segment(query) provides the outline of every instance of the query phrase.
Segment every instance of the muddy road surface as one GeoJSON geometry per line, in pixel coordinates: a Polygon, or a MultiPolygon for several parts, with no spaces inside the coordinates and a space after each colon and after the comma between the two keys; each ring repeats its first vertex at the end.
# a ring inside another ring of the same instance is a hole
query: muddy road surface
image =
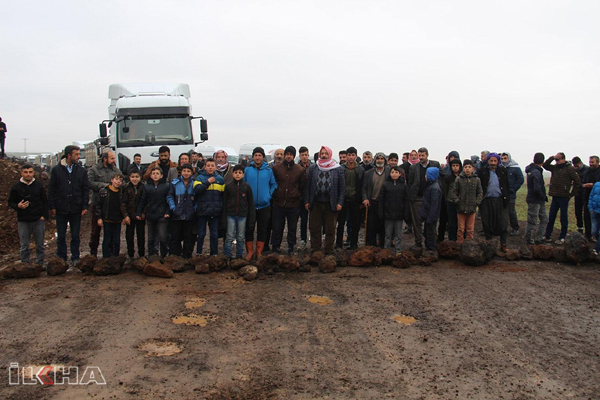
{"type": "Polygon", "coordinates": [[[412,399],[485,398],[528,399],[600,398],[600,272],[596,264],[573,266],[533,261],[508,262],[499,258],[487,266],[474,269],[453,261],[441,261],[431,266],[400,270],[389,267],[341,268],[335,273],[274,273],[248,283],[229,270],[200,276],[191,271],[176,274],[173,279],[152,278],[130,270],[116,276],[102,277],[72,273],[56,277],[0,281],[0,399],[79,399],[84,398],[151,399],[364,399],[405,398],[412,399]],[[45,365],[78,366],[81,374],[89,366],[98,366],[106,385],[9,385],[10,363],[39,368],[45,365]]]}

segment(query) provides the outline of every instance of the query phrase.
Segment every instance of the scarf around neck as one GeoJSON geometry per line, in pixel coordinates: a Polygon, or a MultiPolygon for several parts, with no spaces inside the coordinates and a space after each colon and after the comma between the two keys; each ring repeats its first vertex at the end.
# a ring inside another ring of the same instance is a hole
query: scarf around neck
{"type": "Polygon", "coordinates": [[[317,162],[317,164],[318,168],[322,171],[328,171],[339,167],[340,165],[333,159],[332,158],[332,151],[329,147],[325,146],[322,146],[319,152],[319,156],[323,149],[327,150],[328,155],[328,159],[323,159],[319,158],[317,162]]]}

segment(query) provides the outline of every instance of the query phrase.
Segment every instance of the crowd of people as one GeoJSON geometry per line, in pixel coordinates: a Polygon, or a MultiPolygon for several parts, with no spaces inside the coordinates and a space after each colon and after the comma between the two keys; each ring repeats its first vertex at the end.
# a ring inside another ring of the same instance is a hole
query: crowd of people
{"type": "Polygon", "coordinates": [[[80,257],[80,229],[82,216],[91,214],[90,254],[97,256],[102,233],[102,257],[120,255],[121,229],[124,225],[128,257],[145,256],[173,254],[187,258],[204,253],[204,241],[208,230],[210,255],[219,254],[219,238],[223,239],[223,255],[251,260],[267,251],[282,252],[285,227],[288,254],[307,249],[331,253],[337,248],[358,249],[360,229],[364,229],[365,245],[377,246],[401,253],[403,246],[402,234],[413,234],[415,246],[435,251],[439,242],[446,239],[460,243],[475,237],[475,220],[480,216],[486,240],[499,236],[502,251],[507,251],[507,235],[521,236],[516,210],[517,191],[526,183],[527,223],[523,239],[528,244],[551,242],[554,225],[559,212],[561,229],[555,244],[563,244],[568,230],[568,210],[570,199],[574,196],[577,229],[595,244],[594,253],[600,252],[600,172],[598,156],[591,156],[586,166],[578,156],[568,162],[563,152],[548,158],[537,152],[524,172],[507,152],[497,153],[486,151],[461,161],[458,151],[450,151],[444,163],[431,159],[425,147],[402,154],[362,152],[362,160],[354,146],[339,152],[337,162],[330,147],[322,146],[311,160],[307,147],[278,149],[271,164],[266,164],[264,148],[256,147],[248,163],[231,165],[225,151],[219,150],[206,159],[194,152],[180,154],[177,162],[172,161],[168,146],[160,147],[158,159],[145,168],[138,153],[125,175],[117,168],[115,153],[106,151],[98,164],[87,170],[78,163],[81,149],[72,145],[65,147],[63,159],[51,172],[48,190],[35,178],[32,164],[23,164],[20,179],[11,189],[8,205],[17,211],[21,244],[21,261],[30,262],[29,242],[32,235],[36,245],[36,264],[44,263],[44,225],[50,215],[56,218],[58,257],[68,260],[66,237],[68,226],[70,230],[70,261],[76,264],[80,257]],[[551,173],[548,193],[543,175],[543,169],[551,173]],[[552,201],[547,213],[548,195],[552,201]]]}

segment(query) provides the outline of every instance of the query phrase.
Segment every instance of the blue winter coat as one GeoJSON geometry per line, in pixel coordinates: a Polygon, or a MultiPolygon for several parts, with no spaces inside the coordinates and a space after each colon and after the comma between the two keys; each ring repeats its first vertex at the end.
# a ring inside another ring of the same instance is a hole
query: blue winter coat
{"type": "Polygon", "coordinates": [[[441,189],[437,181],[439,176],[439,169],[436,167],[429,167],[426,172],[427,180],[426,188],[424,189],[421,209],[419,210],[419,214],[427,224],[432,224],[438,221],[440,215],[442,200],[442,194],[441,189]]]}
{"type": "Polygon", "coordinates": [[[592,188],[589,199],[588,206],[590,212],[596,213],[600,213],[600,182],[595,182],[592,188]]]}
{"type": "Polygon", "coordinates": [[[196,199],[196,212],[198,216],[213,217],[220,216],[223,206],[222,200],[224,188],[225,186],[223,177],[216,173],[208,175],[205,170],[201,170],[193,185],[196,199]],[[215,178],[215,182],[209,184],[208,180],[211,176],[215,178]]]}
{"type": "Polygon", "coordinates": [[[264,161],[258,169],[254,163],[245,168],[244,181],[250,185],[253,193],[255,208],[258,210],[267,207],[271,205],[271,199],[274,192],[277,188],[277,184],[272,170],[264,161]]]}
{"type": "Polygon", "coordinates": [[[172,214],[171,218],[174,220],[194,220],[196,211],[194,185],[194,181],[190,178],[186,187],[182,178],[176,178],[171,182],[169,192],[167,196],[167,201],[172,214]]]}

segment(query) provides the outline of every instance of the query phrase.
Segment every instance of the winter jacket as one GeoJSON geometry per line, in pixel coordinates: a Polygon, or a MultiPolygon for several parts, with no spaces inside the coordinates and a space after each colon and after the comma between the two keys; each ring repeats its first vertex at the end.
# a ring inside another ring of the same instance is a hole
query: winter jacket
{"type": "Polygon", "coordinates": [[[123,197],[128,215],[132,218],[136,215],[138,206],[142,196],[144,189],[144,184],[140,182],[136,187],[130,183],[123,187],[123,197]]]}
{"type": "Polygon", "coordinates": [[[273,194],[273,204],[274,204],[280,207],[291,208],[296,208],[301,206],[302,194],[305,188],[306,180],[306,176],[302,167],[292,162],[289,165],[285,160],[284,162],[277,164],[272,168],[277,187],[273,194]]]}
{"type": "Polygon", "coordinates": [[[592,188],[591,191],[588,203],[588,208],[590,212],[595,213],[600,213],[600,182],[596,182],[592,188]]]}
{"type": "Polygon", "coordinates": [[[30,184],[25,183],[21,177],[21,180],[14,185],[12,187],[9,194],[8,203],[9,206],[17,211],[17,218],[18,222],[33,222],[37,221],[42,217],[48,220],[49,208],[48,201],[45,189],[42,183],[34,178],[30,184]],[[18,205],[22,200],[29,201],[29,206],[24,209],[19,208],[18,205]]]}
{"type": "MultiPolygon", "coordinates": [[[[154,167],[160,167],[160,160],[154,160],[148,167],[145,172],[143,176],[143,180],[149,183],[152,181],[150,177],[151,171],[154,167]]],[[[162,182],[166,182],[168,174],[169,171],[167,171],[166,175],[163,171],[163,177],[161,181],[162,184],[162,182]]],[[[170,161],[169,164],[169,169],[172,168],[177,167],[177,163],[170,161]]]]}
{"type": "Polygon", "coordinates": [[[66,160],[62,159],[59,165],[55,166],[52,170],[48,190],[48,198],[50,209],[55,210],[57,214],[61,214],[80,213],[84,210],[88,209],[89,194],[88,179],[88,174],[83,166],[74,163],[71,174],[68,172],[66,160]]]}
{"type": "Polygon", "coordinates": [[[581,167],[576,169],[576,171],[580,179],[581,184],[578,191],[575,195],[580,197],[584,195],[583,181],[589,169],[589,167],[582,163],[581,167]]]}
{"type": "Polygon", "coordinates": [[[365,169],[360,165],[355,163],[355,167],[350,168],[346,162],[342,166],[344,173],[345,181],[346,185],[345,194],[345,201],[347,202],[351,200],[359,204],[362,200],[362,189],[364,181],[365,169]]]}
{"type": "Polygon", "coordinates": [[[233,182],[225,185],[223,196],[223,203],[226,216],[238,216],[247,218],[246,225],[248,226],[252,226],[255,218],[255,212],[254,199],[250,185],[242,180],[238,181],[233,179],[233,182]]]}
{"type": "MultiPolygon", "coordinates": [[[[497,175],[500,184],[501,196],[503,203],[504,208],[508,207],[510,200],[510,193],[508,179],[508,171],[503,166],[498,166],[495,171],[497,175]]],[[[490,178],[490,169],[486,166],[477,171],[477,175],[480,179],[483,192],[483,197],[485,198],[487,191],[490,178]]]]}
{"type": "Polygon", "coordinates": [[[508,156],[509,160],[505,164],[503,161],[502,165],[507,169],[508,175],[509,189],[510,199],[516,199],[516,194],[519,189],[524,183],[524,178],[523,173],[518,163],[514,161],[509,153],[503,153],[508,156]]]}
{"type": "Polygon", "coordinates": [[[116,166],[105,167],[101,159],[98,163],[88,170],[88,174],[89,188],[93,191],[92,196],[92,205],[97,205],[98,202],[100,189],[108,187],[110,185],[112,176],[117,173],[122,173],[116,166]]]}
{"type": "Polygon", "coordinates": [[[121,188],[115,190],[109,184],[109,187],[100,189],[98,199],[96,206],[96,213],[98,220],[101,220],[115,223],[116,222],[121,222],[124,218],[128,217],[128,215],[121,188]]]}
{"type": "Polygon", "coordinates": [[[547,200],[546,190],[543,175],[543,169],[537,165],[532,163],[526,167],[525,171],[527,175],[527,193],[526,202],[532,204],[544,204],[547,200]]]}
{"type": "Polygon", "coordinates": [[[164,217],[164,215],[169,213],[169,207],[167,201],[167,197],[170,186],[166,183],[160,183],[157,185],[151,180],[150,182],[145,184],[139,204],[137,209],[136,216],[141,216],[145,213],[145,219],[154,222],[164,217]]]}
{"type": "Polygon", "coordinates": [[[262,209],[271,205],[271,199],[277,187],[277,183],[273,174],[273,170],[264,162],[257,168],[253,161],[251,165],[245,168],[244,181],[248,183],[251,187],[254,198],[255,209],[262,209]]]}
{"type": "Polygon", "coordinates": [[[216,173],[209,175],[202,169],[193,184],[196,201],[196,211],[198,216],[213,217],[221,215],[222,208],[223,206],[222,199],[224,188],[224,178],[216,173]],[[208,180],[211,176],[215,178],[215,182],[209,184],[208,180]]]}
{"type": "Polygon", "coordinates": [[[483,191],[480,178],[474,175],[467,177],[463,171],[455,180],[455,183],[451,187],[449,191],[449,201],[456,204],[457,213],[466,214],[471,214],[476,212],[477,208],[481,203],[483,198],[483,191]]]}
{"type": "Polygon", "coordinates": [[[551,172],[551,178],[550,182],[549,195],[555,197],[572,197],[577,194],[581,182],[576,170],[572,165],[566,163],[558,164],[551,164],[555,157],[550,157],[543,163],[543,168],[551,172]]]}
{"type": "Polygon", "coordinates": [[[446,202],[451,202],[449,198],[450,196],[450,191],[452,187],[455,184],[457,177],[453,172],[449,172],[451,173],[443,178],[442,183],[442,190],[443,196],[446,202]]]}
{"type": "Polygon", "coordinates": [[[176,220],[185,220],[187,221],[194,220],[196,216],[194,185],[194,180],[189,179],[187,186],[184,183],[182,178],[175,178],[170,185],[167,200],[171,213],[171,219],[176,220]]]}
{"type": "Polygon", "coordinates": [[[139,168],[135,163],[131,163],[133,164],[130,164],[127,170],[127,175],[129,175],[133,172],[139,172],[140,176],[142,179],[147,169],[145,166],[140,164],[139,168]]]}
{"type": "Polygon", "coordinates": [[[423,195],[422,205],[419,211],[419,214],[427,224],[435,224],[438,220],[440,215],[442,200],[442,193],[438,181],[440,172],[438,167],[429,167],[427,170],[427,180],[423,195]]]}
{"type": "MultiPolygon", "coordinates": [[[[343,169],[341,166],[329,170],[331,178],[331,187],[329,192],[330,204],[332,211],[337,211],[337,205],[343,205],[345,196],[345,179],[343,169]]],[[[321,171],[316,163],[309,167],[306,185],[303,197],[304,204],[309,204],[309,209],[313,208],[315,195],[317,191],[317,184],[318,176],[321,171]]]]}
{"type": "Polygon", "coordinates": [[[405,181],[401,176],[395,181],[390,179],[383,184],[380,195],[380,200],[378,203],[378,208],[379,217],[386,220],[402,220],[406,219],[410,210],[410,206],[408,200],[408,187],[405,181]]]}
{"type": "MultiPolygon", "coordinates": [[[[413,201],[417,199],[420,186],[421,182],[420,172],[420,168],[423,168],[420,162],[415,164],[411,165],[408,176],[409,197],[409,201],[413,202],[413,201]]],[[[428,167],[435,167],[440,168],[440,162],[433,160],[429,160],[428,167]]]]}
{"type": "MultiPolygon", "coordinates": [[[[600,180],[600,168],[595,168],[593,169],[588,167],[587,171],[585,172],[582,184],[593,183],[599,182],[600,180]]],[[[589,199],[589,198],[592,188],[584,188],[583,195],[586,200],[589,199]]]]}
{"type": "MultiPolygon", "coordinates": [[[[373,177],[376,172],[377,168],[372,168],[364,173],[364,178],[363,178],[361,195],[362,201],[367,200],[371,201],[373,193],[374,185],[373,177]]],[[[389,181],[390,171],[389,167],[384,167],[383,173],[384,184],[388,179],[389,181]]]]}

